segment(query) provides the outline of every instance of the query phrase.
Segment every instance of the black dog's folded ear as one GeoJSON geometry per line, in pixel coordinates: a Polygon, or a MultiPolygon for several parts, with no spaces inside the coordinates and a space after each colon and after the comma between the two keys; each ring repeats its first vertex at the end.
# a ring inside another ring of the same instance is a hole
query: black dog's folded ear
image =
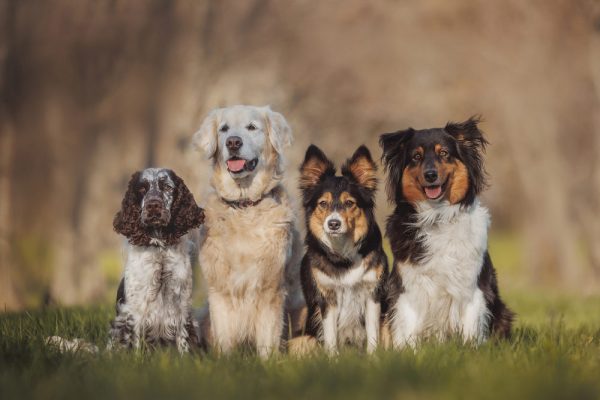
{"type": "Polygon", "coordinates": [[[172,215],[166,234],[166,240],[167,244],[173,244],[177,242],[180,237],[184,235],[192,229],[200,226],[204,221],[204,210],[197,205],[192,194],[182,179],[172,171],[168,170],[175,185],[174,198],[171,208],[172,215]]]}
{"type": "Polygon", "coordinates": [[[127,237],[131,242],[141,238],[144,234],[141,224],[140,218],[141,210],[141,205],[139,201],[137,191],[141,173],[138,171],[133,174],[130,179],[127,190],[121,204],[121,209],[115,216],[113,222],[113,227],[116,232],[127,237]]]}
{"type": "Polygon", "coordinates": [[[406,161],[406,145],[413,137],[415,133],[414,129],[408,127],[408,129],[380,135],[379,143],[383,150],[381,159],[387,172],[386,189],[389,201],[393,201],[402,195],[397,192],[401,186],[402,175],[406,161]]]}
{"type": "Polygon", "coordinates": [[[444,129],[449,134],[456,140],[460,157],[468,169],[471,182],[471,187],[466,199],[469,203],[474,196],[484,189],[486,184],[485,173],[485,169],[483,163],[483,154],[488,143],[478,125],[481,121],[480,116],[473,116],[467,120],[461,123],[457,123],[449,122],[444,129]]]}
{"type": "Polygon", "coordinates": [[[333,164],[317,146],[311,144],[306,151],[305,158],[300,168],[300,173],[299,188],[304,191],[314,188],[321,180],[325,176],[331,176],[335,175],[335,168],[333,164]]]}
{"type": "Polygon", "coordinates": [[[362,188],[374,192],[377,188],[377,167],[375,163],[372,159],[371,155],[367,147],[362,144],[355,152],[351,158],[347,160],[342,169],[342,175],[345,176],[354,181],[362,188]]]}
{"type": "Polygon", "coordinates": [[[452,136],[463,146],[467,148],[479,151],[485,151],[485,147],[489,142],[484,138],[483,133],[478,127],[478,125],[481,121],[480,116],[473,116],[461,123],[448,122],[445,128],[445,131],[452,136]]]}

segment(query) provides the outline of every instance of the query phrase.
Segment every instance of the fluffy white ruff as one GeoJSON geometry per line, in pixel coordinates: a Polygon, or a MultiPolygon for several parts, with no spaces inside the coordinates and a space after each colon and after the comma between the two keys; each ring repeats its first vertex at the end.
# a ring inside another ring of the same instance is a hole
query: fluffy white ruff
{"type": "Polygon", "coordinates": [[[476,201],[472,206],[465,208],[445,202],[439,203],[422,202],[417,205],[418,216],[415,226],[419,231],[419,238],[424,244],[426,251],[425,261],[420,265],[403,264],[397,265],[405,290],[393,306],[393,318],[391,322],[392,339],[394,347],[414,346],[419,340],[432,336],[442,340],[452,334],[460,334],[465,341],[474,341],[479,343],[485,340],[490,317],[482,291],[478,287],[477,283],[487,248],[487,233],[490,222],[488,210],[476,201]]]}

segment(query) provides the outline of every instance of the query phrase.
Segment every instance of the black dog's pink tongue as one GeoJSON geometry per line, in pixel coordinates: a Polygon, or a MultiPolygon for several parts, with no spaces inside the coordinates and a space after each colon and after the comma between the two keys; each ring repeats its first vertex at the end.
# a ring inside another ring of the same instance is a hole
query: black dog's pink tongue
{"type": "Polygon", "coordinates": [[[425,188],[425,192],[426,196],[430,199],[434,199],[438,198],[441,194],[442,191],[441,186],[434,186],[432,187],[427,187],[425,188]]]}
{"type": "Polygon", "coordinates": [[[227,161],[227,165],[228,169],[232,172],[239,172],[243,170],[245,166],[246,161],[243,159],[231,159],[227,161]]]}

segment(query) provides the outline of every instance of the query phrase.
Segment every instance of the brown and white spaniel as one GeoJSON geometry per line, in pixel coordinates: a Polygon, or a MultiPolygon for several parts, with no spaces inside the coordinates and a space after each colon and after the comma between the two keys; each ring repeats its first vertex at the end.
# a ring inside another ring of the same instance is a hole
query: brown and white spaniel
{"type": "Polygon", "coordinates": [[[143,342],[151,346],[169,344],[175,344],[181,353],[189,351],[190,346],[198,343],[198,337],[191,313],[192,277],[192,259],[195,252],[195,246],[187,234],[202,224],[204,219],[204,212],[197,204],[182,179],[169,169],[149,168],[132,175],[120,211],[116,214],[113,224],[115,231],[127,237],[124,274],[117,293],[116,318],[111,324],[109,348],[116,345],[139,348],[143,342]]]}

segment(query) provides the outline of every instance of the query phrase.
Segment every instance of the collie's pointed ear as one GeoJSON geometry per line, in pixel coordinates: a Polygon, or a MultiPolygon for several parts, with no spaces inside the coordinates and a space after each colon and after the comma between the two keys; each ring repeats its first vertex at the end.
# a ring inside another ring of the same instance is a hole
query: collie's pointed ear
{"type": "Polygon", "coordinates": [[[363,188],[372,191],[376,191],[377,187],[377,167],[371,156],[370,152],[366,146],[361,145],[355,152],[351,158],[347,160],[342,169],[342,175],[354,180],[363,188]]]}
{"type": "Polygon", "coordinates": [[[207,159],[211,159],[215,156],[217,149],[217,132],[218,116],[220,113],[221,109],[215,109],[208,114],[203,121],[199,130],[194,135],[192,141],[194,148],[199,151],[203,151],[207,159]]]}
{"type": "Polygon", "coordinates": [[[486,175],[483,160],[483,154],[488,143],[478,125],[481,121],[480,116],[474,116],[461,123],[449,122],[444,129],[449,134],[456,140],[461,161],[465,164],[469,172],[469,176],[471,181],[471,187],[465,199],[468,204],[473,201],[475,196],[481,192],[486,187],[486,175]]]}
{"type": "Polygon", "coordinates": [[[299,186],[302,191],[310,189],[316,186],[325,175],[335,175],[335,168],[333,164],[317,146],[311,144],[306,151],[305,158],[300,168],[300,175],[299,186]]]}
{"type": "Polygon", "coordinates": [[[413,128],[390,133],[380,135],[379,143],[383,151],[381,160],[387,173],[386,186],[386,191],[390,202],[396,200],[400,194],[398,191],[401,186],[401,182],[404,165],[406,161],[406,145],[413,137],[415,133],[413,128]]]}

